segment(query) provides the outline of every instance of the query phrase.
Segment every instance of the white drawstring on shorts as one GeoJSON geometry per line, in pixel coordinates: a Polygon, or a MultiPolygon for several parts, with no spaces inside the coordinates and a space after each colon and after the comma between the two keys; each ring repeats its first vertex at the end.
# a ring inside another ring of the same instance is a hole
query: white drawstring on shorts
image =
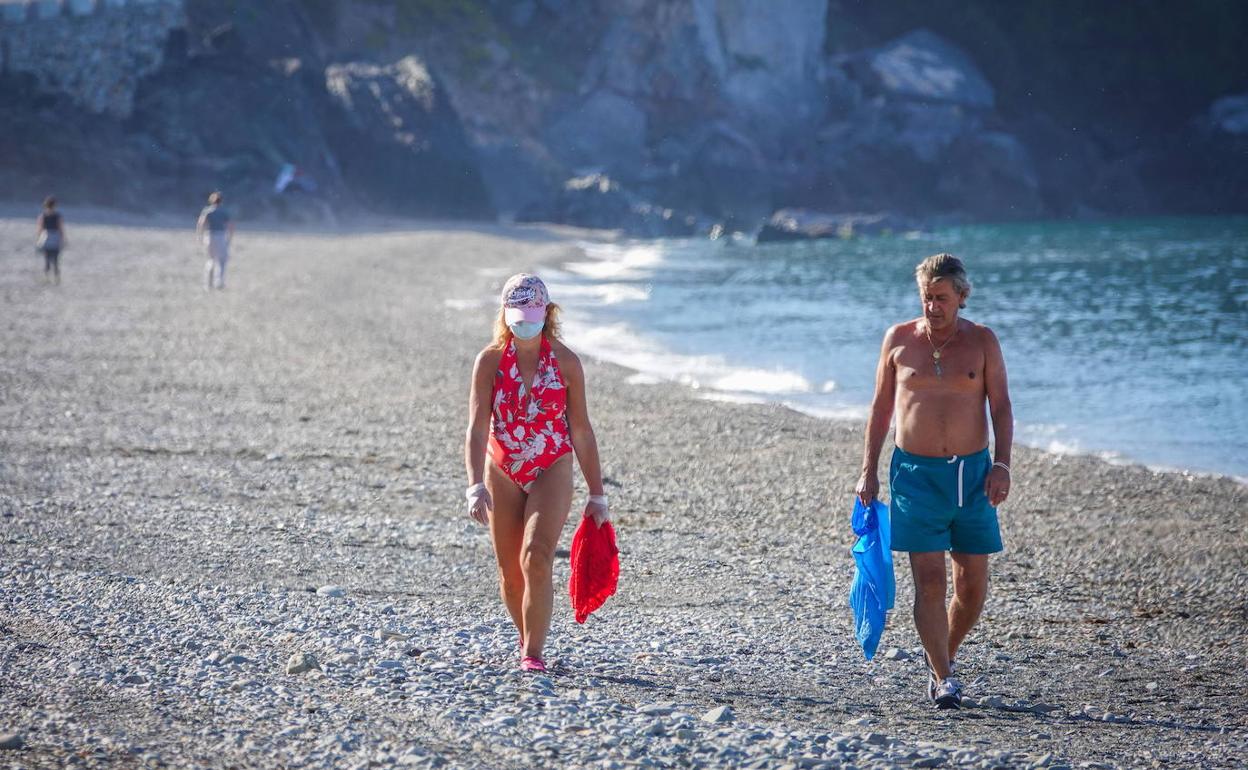
{"type": "Polygon", "coordinates": [[[964,493],[964,488],[963,475],[965,462],[965,458],[960,458],[955,455],[950,458],[947,462],[951,464],[955,462],[959,463],[957,468],[958,476],[958,508],[963,507],[964,493]]]}

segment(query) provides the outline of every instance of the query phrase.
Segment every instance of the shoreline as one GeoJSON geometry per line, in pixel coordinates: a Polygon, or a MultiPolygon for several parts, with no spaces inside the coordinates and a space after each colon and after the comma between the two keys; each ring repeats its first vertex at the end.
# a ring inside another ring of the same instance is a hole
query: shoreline
{"type": "MultiPolygon", "coordinates": [[[[550,678],[515,674],[514,638],[499,602],[489,538],[462,515],[463,408],[473,355],[488,341],[490,314],[443,307],[443,299],[488,296],[507,274],[571,258],[571,241],[435,228],[375,235],[244,234],[223,293],[203,291],[200,256],[181,232],[82,224],[60,287],[41,286],[34,258],[0,256],[0,295],[7,307],[0,333],[9,365],[0,375],[0,513],[8,535],[0,547],[0,729],[23,736],[22,764],[51,768],[84,751],[90,766],[127,761],[258,766],[257,756],[298,768],[391,764],[530,767],[556,748],[559,763],[582,766],[680,766],[695,757],[708,769],[797,762],[819,767],[969,763],[1023,768],[1042,764],[1234,766],[1248,748],[1248,723],[1240,704],[1248,679],[1242,597],[1248,588],[1247,495],[1240,485],[1018,448],[1014,497],[1002,510],[1007,551],[992,562],[994,590],[974,638],[959,656],[976,707],[941,715],[924,702],[922,662],[908,615],[909,567],[897,562],[898,601],[876,661],[864,664],[844,601],[852,574],[848,504],[861,451],[861,426],[816,418],[776,405],[727,405],[702,399],[687,388],[630,384],[630,371],[585,355],[589,397],[622,554],[621,591],[581,627],[566,609],[567,558],[557,559],[550,678]],[[320,669],[288,675],[285,664],[299,652],[316,656],[320,669]],[[702,721],[717,706],[730,706],[733,721],[702,721]]],[[[26,219],[0,221],[0,241],[27,239],[26,219]]]]}
{"type": "MultiPolygon", "coordinates": [[[[647,381],[652,380],[696,393],[697,397],[728,404],[769,404],[779,406],[812,417],[862,427],[865,423],[865,415],[869,410],[869,403],[838,407],[831,411],[861,411],[862,418],[828,414],[828,410],[816,406],[806,407],[787,399],[788,393],[769,393],[718,388],[714,385],[691,384],[660,373],[661,367],[657,365],[646,368],[624,361],[603,349],[604,346],[580,345],[586,354],[620,367],[647,381]]],[[[1014,444],[1051,455],[1093,459],[1114,467],[1136,467],[1152,473],[1165,473],[1215,480],[1226,480],[1248,488],[1248,475],[1154,463],[1134,458],[1115,449],[1060,450],[1041,444],[1028,442],[1016,436],[1014,444]]],[[[652,338],[641,336],[636,329],[630,329],[634,337],[659,347],[659,354],[682,358],[719,357],[720,353],[709,351],[698,354],[681,354],[662,347],[652,338]]],[[[581,259],[563,261],[556,266],[563,275],[578,275],[567,268],[570,263],[602,259],[590,256],[578,243],[581,259]]],[[[573,231],[569,236],[596,246],[612,245],[610,240],[593,240],[593,234],[573,231]]],[[[765,370],[777,376],[806,378],[792,370],[765,370]]],[[[650,239],[647,244],[658,245],[669,239],[650,239]]],[[[725,370],[746,371],[743,367],[726,365],[725,370]]]]}

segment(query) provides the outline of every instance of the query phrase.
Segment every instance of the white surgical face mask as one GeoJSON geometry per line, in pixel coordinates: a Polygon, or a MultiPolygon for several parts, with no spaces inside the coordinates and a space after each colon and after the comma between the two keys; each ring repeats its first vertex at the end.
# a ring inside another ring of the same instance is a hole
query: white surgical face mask
{"type": "Polygon", "coordinates": [[[536,322],[519,321],[507,325],[515,337],[522,340],[528,340],[533,338],[540,334],[544,327],[544,320],[536,322]]]}

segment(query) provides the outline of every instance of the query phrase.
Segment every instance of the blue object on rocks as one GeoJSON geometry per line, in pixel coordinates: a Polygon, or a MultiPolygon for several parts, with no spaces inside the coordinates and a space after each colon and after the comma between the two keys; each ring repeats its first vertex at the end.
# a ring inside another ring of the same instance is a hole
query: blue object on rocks
{"type": "Polygon", "coordinates": [[[874,499],[868,508],[855,497],[851,523],[853,530],[859,537],[852,550],[855,561],[855,571],[849,595],[849,603],[854,613],[856,637],[862,647],[866,660],[873,658],[886,624],[887,612],[893,608],[895,596],[895,581],[890,547],[891,539],[890,519],[888,505],[874,499]]]}

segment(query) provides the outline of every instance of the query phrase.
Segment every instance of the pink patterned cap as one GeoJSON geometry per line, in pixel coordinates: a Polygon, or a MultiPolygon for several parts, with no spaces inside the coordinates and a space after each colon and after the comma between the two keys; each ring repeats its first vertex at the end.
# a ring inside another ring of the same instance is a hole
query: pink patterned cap
{"type": "Polygon", "coordinates": [[[504,308],[504,320],[508,323],[514,323],[519,321],[536,322],[544,320],[549,298],[547,288],[541,279],[535,275],[520,272],[508,279],[503,288],[501,295],[501,301],[504,308]]]}

